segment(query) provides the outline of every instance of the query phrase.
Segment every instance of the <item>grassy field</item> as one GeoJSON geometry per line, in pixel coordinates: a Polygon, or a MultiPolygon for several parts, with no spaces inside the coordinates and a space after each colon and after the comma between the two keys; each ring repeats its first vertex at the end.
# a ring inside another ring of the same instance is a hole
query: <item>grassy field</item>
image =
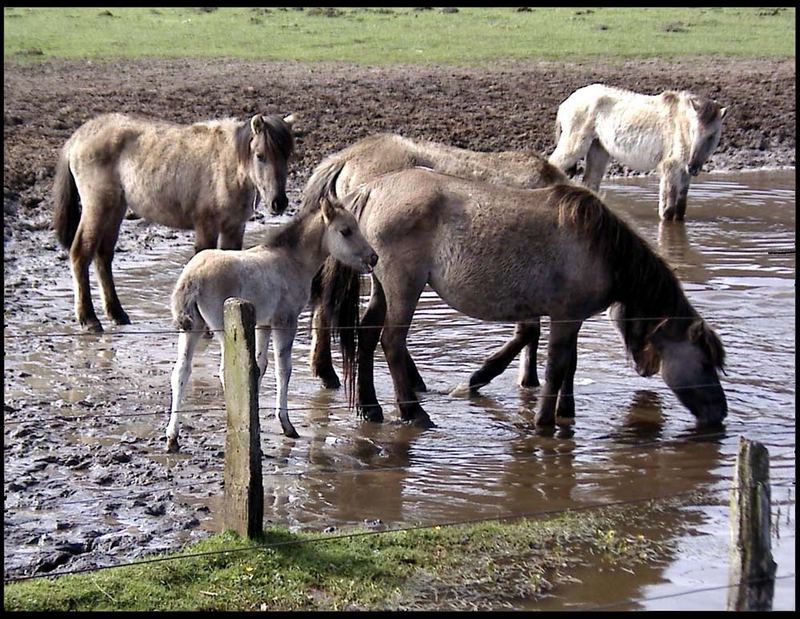
{"type": "Polygon", "coordinates": [[[367,64],[406,63],[445,63],[464,64],[503,59],[584,60],[600,57],[617,59],[709,55],[745,57],[795,57],[795,8],[540,8],[521,10],[510,8],[463,8],[451,13],[442,9],[419,10],[412,8],[230,8],[208,9],[181,8],[4,8],[4,59],[94,58],[99,59],[154,57],[225,57],[270,60],[323,61],[346,61],[367,64]]]}
{"type": "Polygon", "coordinates": [[[631,534],[632,528],[657,526],[659,509],[675,502],[659,501],[650,504],[566,513],[556,518],[442,527],[392,532],[338,531],[331,535],[290,533],[284,529],[270,529],[259,542],[269,548],[247,550],[255,544],[227,532],[204,541],[185,551],[203,556],[11,584],[4,586],[4,610],[316,610],[447,609],[498,608],[504,603],[532,600],[556,586],[569,588],[569,571],[583,562],[578,557],[592,556],[606,569],[634,569],[637,564],[653,561],[667,549],[651,535],[631,534]]]}

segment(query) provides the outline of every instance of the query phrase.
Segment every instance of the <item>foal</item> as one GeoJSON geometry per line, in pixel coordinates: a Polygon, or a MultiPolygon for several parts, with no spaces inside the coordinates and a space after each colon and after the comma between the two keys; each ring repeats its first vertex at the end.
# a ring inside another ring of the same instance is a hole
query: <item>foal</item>
{"type": "MultiPolygon", "coordinates": [[[[241,297],[255,306],[257,363],[259,368],[259,385],[266,371],[270,336],[274,328],[277,393],[276,415],[286,436],[297,439],[298,435],[289,419],[287,407],[287,391],[291,370],[291,353],[299,315],[309,300],[312,279],[329,255],[358,272],[371,272],[379,258],[362,235],[354,216],[339,205],[333,205],[326,199],[322,199],[318,210],[302,214],[272,234],[266,243],[243,251],[208,249],[195,254],[183,270],[172,293],[172,315],[179,330],[178,357],[171,377],[172,395],[171,417],[166,432],[168,452],[178,451],[179,411],[190,375],[192,358],[197,343],[208,325],[223,346],[223,305],[228,297],[241,297]]],[[[224,390],[224,350],[220,367],[220,378],[224,390]]]]}

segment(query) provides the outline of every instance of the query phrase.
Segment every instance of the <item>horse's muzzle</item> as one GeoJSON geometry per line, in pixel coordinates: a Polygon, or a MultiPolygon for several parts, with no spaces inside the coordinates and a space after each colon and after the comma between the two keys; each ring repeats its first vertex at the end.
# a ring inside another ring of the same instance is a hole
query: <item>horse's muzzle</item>
{"type": "Polygon", "coordinates": [[[284,212],[288,206],[289,202],[288,198],[284,193],[273,200],[271,204],[271,210],[272,214],[278,215],[284,212]]]}

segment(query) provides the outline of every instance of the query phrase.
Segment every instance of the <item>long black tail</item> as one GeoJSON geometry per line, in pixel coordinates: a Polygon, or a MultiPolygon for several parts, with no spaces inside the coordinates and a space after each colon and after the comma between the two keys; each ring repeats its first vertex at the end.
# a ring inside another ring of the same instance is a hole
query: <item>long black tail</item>
{"type": "MultiPolygon", "coordinates": [[[[319,273],[321,285],[321,298],[323,310],[331,324],[333,337],[339,341],[343,364],[343,380],[348,398],[348,402],[351,409],[355,404],[355,383],[357,372],[357,359],[358,331],[360,324],[360,274],[355,270],[329,258],[319,273]]],[[[369,196],[368,192],[361,190],[347,206],[359,220],[369,196]]]]}
{"type": "Polygon", "coordinates": [[[71,246],[80,221],[81,211],[77,187],[69,165],[67,147],[61,151],[57,164],[53,188],[54,195],[53,228],[61,245],[68,250],[71,246]]]}

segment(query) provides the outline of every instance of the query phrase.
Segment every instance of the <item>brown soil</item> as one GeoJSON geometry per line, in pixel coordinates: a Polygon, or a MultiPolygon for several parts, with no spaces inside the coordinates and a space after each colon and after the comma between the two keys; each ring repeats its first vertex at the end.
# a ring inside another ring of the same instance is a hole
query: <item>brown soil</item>
{"type": "MultiPolygon", "coordinates": [[[[646,93],[679,88],[707,95],[730,107],[721,144],[705,169],[795,166],[795,60],[725,60],[703,59],[674,61],[649,60],[620,63],[493,63],[479,68],[433,67],[358,67],[344,64],[266,63],[225,60],[150,60],[104,63],[89,61],[4,66],[4,197],[6,238],[19,219],[31,219],[43,225],[51,207],[50,188],[58,149],[80,124],[102,112],[134,112],[184,123],[217,117],[249,115],[258,111],[273,113],[300,112],[298,155],[290,175],[290,195],[300,189],[316,162],[371,132],[391,131],[477,150],[531,149],[548,154],[553,149],[554,121],[558,104],[578,87],[597,81],[646,93]]],[[[627,173],[617,166],[610,169],[611,174],[627,173]]]]}

